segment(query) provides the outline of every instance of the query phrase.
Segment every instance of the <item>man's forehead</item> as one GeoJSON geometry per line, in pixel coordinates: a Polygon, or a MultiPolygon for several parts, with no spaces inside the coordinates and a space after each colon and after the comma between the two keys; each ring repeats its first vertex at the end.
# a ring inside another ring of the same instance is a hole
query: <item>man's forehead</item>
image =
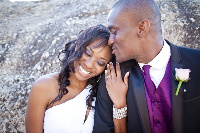
{"type": "Polygon", "coordinates": [[[109,30],[110,28],[114,28],[114,25],[119,16],[119,12],[117,11],[115,10],[117,9],[111,9],[111,11],[109,12],[107,20],[109,30]]]}
{"type": "Polygon", "coordinates": [[[111,11],[110,11],[107,19],[108,27],[110,30],[113,29],[117,29],[119,24],[122,25],[120,24],[124,23],[124,21],[127,21],[127,14],[126,14],[119,9],[117,8],[113,8],[115,9],[111,9],[111,11]]]}
{"type": "Polygon", "coordinates": [[[119,15],[120,10],[117,8],[112,8],[109,13],[108,16],[107,20],[108,18],[108,20],[111,19],[112,19],[119,15]]]}

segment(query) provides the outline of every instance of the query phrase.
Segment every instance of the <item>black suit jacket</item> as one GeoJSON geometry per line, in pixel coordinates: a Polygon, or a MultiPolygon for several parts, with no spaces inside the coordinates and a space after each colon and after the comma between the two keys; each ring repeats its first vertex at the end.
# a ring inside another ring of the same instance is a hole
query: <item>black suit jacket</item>
{"type": "MultiPolygon", "coordinates": [[[[170,46],[171,50],[171,66],[172,98],[172,115],[173,133],[200,133],[200,50],[192,49],[184,47],[180,47],[173,44],[167,41],[170,46]],[[175,96],[176,89],[179,83],[174,79],[175,75],[175,68],[183,68],[191,70],[190,77],[191,79],[187,82],[182,84],[181,88],[179,92],[178,96],[175,96]]],[[[151,133],[149,117],[143,81],[139,65],[135,60],[130,60],[120,64],[123,77],[127,71],[130,71],[129,82],[129,88],[127,94],[127,104],[128,108],[127,123],[127,133],[151,133]]],[[[107,92],[105,85],[105,78],[104,73],[101,80],[100,80],[96,103],[96,108],[94,120],[94,126],[93,133],[105,133],[114,132],[114,126],[112,112],[113,104],[107,92]]]]}

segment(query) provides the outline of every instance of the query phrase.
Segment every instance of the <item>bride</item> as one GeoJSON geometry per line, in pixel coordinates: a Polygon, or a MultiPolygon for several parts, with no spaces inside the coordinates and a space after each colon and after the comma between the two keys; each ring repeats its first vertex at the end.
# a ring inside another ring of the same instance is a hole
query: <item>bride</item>
{"type": "Polygon", "coordinates": [[[25,119],[27,133],[62,133],[91,133],[93,129],[94,121],[95,102],[95,98],[97,94],[97,90],[98,82],[101,77],[101,73],[105,70],[105,66],[109,69],[110,67],[106,66],[111,59],[111,47],[107,43],[110,35],[109,31],[106,26],[101,25],[97,25],[89,28],[84,31],[82,31],[76,39],[67,43],[64,50],[61,53],[65,55],[61,62],[61,70],[62,71],[45,75],[40,78],[36,80],[32,87],[31,91],[29,95],[28,104],[26,112],[26,121],[25,119]]]}

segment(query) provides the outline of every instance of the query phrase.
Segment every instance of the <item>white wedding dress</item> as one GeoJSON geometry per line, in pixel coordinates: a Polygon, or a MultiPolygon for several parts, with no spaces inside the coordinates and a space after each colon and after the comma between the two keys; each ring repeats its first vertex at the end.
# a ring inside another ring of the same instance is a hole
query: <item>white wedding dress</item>
{"type": "MultiPolygon", "coordinates": [[[[91,109],[87,118],[85,122],[84,122],[87,109],[86,101],[87,97],[90,93],[89,90],[90,90],[92,86],[90,85],[88,85],[81,93],[74,98],[61,104],[54,106],[53,107],[46,110],[44,119],[44,123],[43,127],[44,129],[44,133],[91,133],[93,129],[94,121],[94,109],[91,109]]],[[[93,107],[95,103],[95,101],[94,100],[92,103],[93,107]]]]}

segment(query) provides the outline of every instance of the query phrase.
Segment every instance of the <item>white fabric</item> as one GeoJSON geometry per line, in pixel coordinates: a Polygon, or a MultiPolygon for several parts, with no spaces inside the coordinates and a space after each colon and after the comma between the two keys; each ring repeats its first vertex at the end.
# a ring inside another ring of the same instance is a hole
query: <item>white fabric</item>
{"type": "MultiPolygon", "coordinates": [[[[47,110],[46,109],[44,120],[44,133],[91,133],[93,129],[94,121],[94,109],[91,109],[88,116],[84,124],[84,121],[87,109],[86,101],[87,97],[90,93],[89,91],[91,87],[91,85],[88,85],[81,93],[74,98],[61,104],[54,106],[51,108],[47,110]]],[[[94,100],[92,103],[93,107],[95,103],[95,101],[94,100]]]]}
{"type": "Polygon", "coordinates": [[[164,76],[167,65],[171,55],[171,52],[170,47],[164,39],[164,43],[163,47],[158,55],[151,61],[147,64],[141,63],[139,63],[139,65],[142,71],[143,69],[141,68],[145,65],[149,65],[151,66],[150,69],[150,75],[151,79],[154,83],[156,87],[157,88],[162,80],[164,76]]]}

